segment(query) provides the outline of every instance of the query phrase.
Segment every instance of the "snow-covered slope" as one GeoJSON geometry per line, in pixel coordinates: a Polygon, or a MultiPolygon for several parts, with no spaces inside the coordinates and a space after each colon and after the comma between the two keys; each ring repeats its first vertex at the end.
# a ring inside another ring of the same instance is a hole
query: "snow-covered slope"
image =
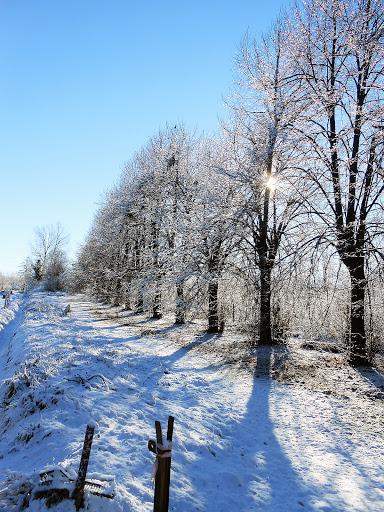
{"type": "Polygon", "coordinates": [[[4,308],[4,300],[2,294],[0,296],[0,332],[8,322],[14,319],[19,307],[21,300],[21,294],[16,293],[11,295],[10,305],[6,308],[4,308]]]}
{"type": "MultiPolygon", "coordinates": [[[[287,385],[268,378],[269,370],[287,356],[283,351],[261,351],[258,358],[232,358],[230,348],[243,342],[239,335],[219,337],[204,335],[195,327],[176,328],[166,320],[157,323],[138,317],[113,318],[115,310],[94,304],[83,297],[37,293],[31,296],[10,324],[0,333],[1,405],[0,477],[2,481],[0,495],[0,511],[18,511],[29,482],[33,484],[38,473],[48,466],[60,466],[77,471],[86,423],[93,420],[98,426],[98,436],[94,440],[89,469],[93,473],[115,475],[117,497],[113,500],[92,497],[87,500],[89,511],[151,511],[153,492],[151,478],[153,456],[147,451],[147,440],[154,437],[154,420],[166,420],[169,413],[175,416],[174,454],[172,463],[171,510],[178,512],[271,511],[276,512],[313,511],[383,511],[384,487],[383,401],[362,396],[342,397],[314,391],[298,384],[287,385]],[[71,306],[70,315],[61,316],[67,303],[71,306]]],[[[69,502],[64,502],[50,510],[70,512],[75,509],[69,502]]],[[[30,511],[46,510],[42,501],[32,501],[29,506],[30,511]]]]}

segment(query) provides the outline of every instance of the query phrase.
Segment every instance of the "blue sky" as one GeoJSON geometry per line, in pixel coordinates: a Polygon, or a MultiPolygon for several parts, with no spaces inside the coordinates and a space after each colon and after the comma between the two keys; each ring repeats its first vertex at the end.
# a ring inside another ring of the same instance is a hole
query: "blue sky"
{"type": "Polygon", "coordinates": [[[0,240],[0,272],[15,272],[29,251],[29,244],[36,226],[61,222],[70,236],[70,251],[72,256],[86,234],[103,193],[117,180],[125,161],[154,133],[168,122],[183,121],[187,126],[212,133],[217,129],[218,118],[224,115],[223,98],[231,85],[235,56],[242,37],[247,30],[256,36],[269,29],[276,15],[287,3],[281,0],[144,1],[114,0],[0,0],[0,179],[1,201],[0,240]]]}

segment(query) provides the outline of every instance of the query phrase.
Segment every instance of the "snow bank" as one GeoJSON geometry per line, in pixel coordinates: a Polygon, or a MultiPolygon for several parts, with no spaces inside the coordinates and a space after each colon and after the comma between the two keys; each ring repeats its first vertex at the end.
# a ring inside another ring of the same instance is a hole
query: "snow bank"
{"type": "Polygon", "coordinates": [[[19,308],[21,301],[21,294],[16,293],[11,295],[11,299],[10,304],[7,308],[4,308],[4,300],[1,294],[0,305],[0,332],[4,327],[4,326],[14,319],[19,308]]]}

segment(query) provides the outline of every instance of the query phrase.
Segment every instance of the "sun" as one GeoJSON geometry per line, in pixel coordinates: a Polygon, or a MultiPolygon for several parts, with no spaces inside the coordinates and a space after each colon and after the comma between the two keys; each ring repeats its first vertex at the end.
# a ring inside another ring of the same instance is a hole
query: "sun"
{"type": "Polygon", "coordinates": [[[271,175],[270,175],[267,180],[265,186],[272,191],[274,191],[276,187],[277,182],[277,178],[275,176],[271,175]]]}

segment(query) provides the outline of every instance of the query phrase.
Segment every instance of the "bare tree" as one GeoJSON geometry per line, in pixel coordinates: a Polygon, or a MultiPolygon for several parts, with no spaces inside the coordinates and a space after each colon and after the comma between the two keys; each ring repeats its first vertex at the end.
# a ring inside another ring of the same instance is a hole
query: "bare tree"
{"type": "Polygon", "coordinates": [[[303,179],[312,184],[312,193],[308,204],[310,209],[327,228],[327,239],[331,240],[349,273],[351,282],[349,345],[350,363],[355,364],[367,364],[365,320],[365,306],[367,283],[365,270],[368,253],[377,250],[376,240],[377,229],[382,223],[382,196],[384,189],[382,165],[383,157],[383,32],[383,4],[381,0],[361,0],[355,3],[344,0],[310,0],[303,9],[296,11],[296,18],[291,35],[291,60],[297,65],[291,79],[299,86],[301,102],[305,104],[300,116],[293,124],[297,134],[301,136],[303,150],[309,164],[302,170],[303,179]]]}
{"type": "Polygon", "coordinates": [[[65,246],[67,242],[67,237],[61,224],[57,223],[56,225],[48,225],[39,227],[35,229],[35,237],[31,247],[32,257],[30,261],[30,268],[33,274],[33,278],[37,281],[44,281],[47,289],[54,291],[58,289],[62,289],[64,285],[62,278],[66,269],[67,264],[67,260],[65,252],[65,246]]]}
{"type": "Polygon", "coordinates": [[[237,221],[242,233],[242,249],[249,263],[256,271],[259,295],[255,300],[259,305],[259,344],[270,344],[278,340],[272,337],[271,283],[273,270],[278,261],[281,245],[300,213],[300,201],[292,184],[291,167],[297,159],[297,149],[289,138],[289,127],[295,118],[299,105],[296,98],[296,86],[290,79],[292,66],[284,43],[286,35],[286,21],[279,20],[270,34],[264,37],[261,43],[251,42],[246,38],[242,46],[238,62],[240,74],[239,87],[231,105],[234,114],[232,126],[227,127],[229,142],[232,138],[233,166],[232,174],[242,193],[242,200],[238,210],[237,221]]]}

